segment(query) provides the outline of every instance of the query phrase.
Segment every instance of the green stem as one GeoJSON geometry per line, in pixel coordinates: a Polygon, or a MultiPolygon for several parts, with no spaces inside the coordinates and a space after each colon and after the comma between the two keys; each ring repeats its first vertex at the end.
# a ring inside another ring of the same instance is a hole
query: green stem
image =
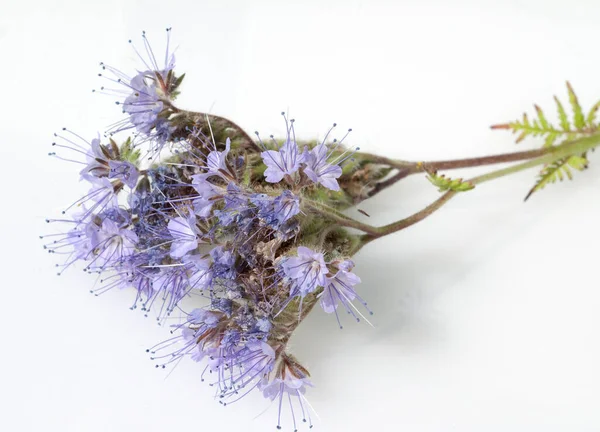
{"type": "Polygon", "coordinates": [[[526,160],[552,154],[561,146],[501,154],[481,157],[462,159],[422,162],[411,162],[380,157],[376,155],[366,154],[367,159],[373,158],[373,162],[384,164],[399,170],[399,173],[392,177],[376,184],[372,191],[369,194],[369,198],[394,184],[398,181],[408,176],[418,173],[426,171],[450,170],[454,169],[467,168],[526,160]]]}
{"type": "MultiPolygon", "coordinates": [[[[535,158],[526,162],[478,176],[467,181],[475,185],[513,174],[528,169],[541,165],[545,165],[550,164],[558,160],[574,155],[581,155],[594,148],[600,144],[600,134],[585,137],[559,145],[544,151],[543,156],[535,158]]],[[[459,192],[450,190],[442,195],[442,196],[422,210],[406,218],[381,227],[374,227],[352,220],[358,223],[353,223],[353,227],[361,230],[367,234],[362,236],[360,244],[355,248],[354,252],[358,251],[366,244],[378,238],[394,233],[410,226],[424,219],[439,209],[459,192]]]]}
{"type": "Polygon", "coordinates": [[[337,222],[340,226],[352,228],[375,235],[378,233],[378,228],[361,222],[345,215],[341,212],[324,204],[306,199],[304,202],[308,209],[327,218],[332,221],[337,222]]]}

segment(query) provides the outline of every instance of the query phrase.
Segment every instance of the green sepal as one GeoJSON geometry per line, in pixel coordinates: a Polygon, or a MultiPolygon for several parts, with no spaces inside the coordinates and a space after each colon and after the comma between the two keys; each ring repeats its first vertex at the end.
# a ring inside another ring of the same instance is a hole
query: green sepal
{"type": "Polygon", "coordinates": [[[469,182],[470,181],[465,181],[461,178],[453,179],[446,176],[442,174],[438,174],[437,171],[428,172],[427,178],[433,185],[437,187],[440,192],[450,191],[460,192],[464,192],[472,189],[476,186],[469,182]]]}

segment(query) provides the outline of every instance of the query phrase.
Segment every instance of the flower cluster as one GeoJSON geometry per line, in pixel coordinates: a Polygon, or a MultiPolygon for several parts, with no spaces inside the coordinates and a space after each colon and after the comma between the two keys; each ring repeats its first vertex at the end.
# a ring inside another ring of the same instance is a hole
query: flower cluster
{"type": "Polygon", "coordinates": [[[261,390],[266,398],[278,401],[278,428],[281,424],[283,398],[288,399],[295,430],[298,417],[312,426],[305,390],[311,384],[308,372],[289,351],[288,342],[297,325],[318,302],[326,313],[337,313],[340,305],[357,320],[362,315],[352,303],[355,299],[367,307],[354,288],[361,281],[352,271],[354,264],[349,258],[347,246],[353,235],[314,214],[313,207],[323,201],[338,199],[339,179],[353,152],[344,150],[341,142],[327,143],[330,131],[321,143],[297,143],[293,120],[285,118],[286,136],[282,142],[272,139],[265,144],[258,135],[257,151],[251,153],[228,138],[220,142],[190,115],[174,107],[173,100],[182,79],[174,73],[175,61],[167,46],[164,65],[159,67],[144,35],[144,47],[149,56],[144,69],[132,78],[102,63],[114,76],[124,100],[119,101],[128,118],[107,136],[87,140],[66,129],[56,136],[55,148],[67,150],[79,157],[63,156],[54,151],[50,155],[82,165],[81,179],[90,184],[91,190],[62,213],[70,215],[48,221],[61,223],[68,230],[45,237],[48,252],[67,255],[58,274],[77,262],[83,262],[86,272],[100,274],[100,287],[92,291],[97,295],[115,288],[132,288],[137,292],[131,309],[141,308],[147,316],[153,314],[160,324],[175,314],[183,316],[183,321],[172,329],[173,337],[148,350],[161,368],[187,357],[206,364],[202,377],[208,373],[223,406],[235,402],[254,389],[261,390]],[[134,128],[134,135],[118,145],[115,133],[134,128]],[[204,303],[188,311],[187,299],[204,303]],[[150,142],[147,156],[142,157],[142,145],[150,142]]]}

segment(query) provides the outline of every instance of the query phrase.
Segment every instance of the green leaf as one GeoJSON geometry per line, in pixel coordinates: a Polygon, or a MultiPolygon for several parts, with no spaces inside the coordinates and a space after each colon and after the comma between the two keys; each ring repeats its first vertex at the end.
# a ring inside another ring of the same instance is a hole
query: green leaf
{"type": "Polygon", "coordinates": [[[597,102],[597,103],[593,105],[588,114],[586,120],[586,124],[590,127],[595,127],[596,116],[599,108],[600,108],[600,101],[597,102]]]}
{"type": "Polygon", "coordinates": [[[559,135],[556,133],[549,133],[546,137],[543,147],[545,148],[553,146],[559,135]]]}
{"type": "Polygon", "coordinates": [[[141,155],[141,151],[133,146],[132,141],[129,136],[126,141],[121,145],[120,152],[120,156],[121,160],[129,162],[137,166],[139,162],[139,159],[141,155]]]}
{"type": "Polygon", "coordinates": [[[525,112],[521,119],[511,122],[500,124],[492,125],[492,129],[506,129],[511,131],[517,135],[516,143],[519,143],[525,139],[531,137],[539,137],[544,138],[543,148],[555,146],[567,140],[571,140],[596,133],[600,127],[596,122],[597,113],[600,108],[600,102],[596,103],[590,110],[586,116],[570,83],[566,82],[569,100],[569,105],[572,112],[572,125],[568,113],[558,97],[554,96],[554,100],[556,104],[558,113],[559,125],[555,127],[548,120],[545,113],[540,106],[533,104],[538,118],[530,120],[525,112]]]}
{"type": "Polygon", "coordinates": [[[579,156],[573,155],[575,156],[570,156],[567,160],[567,164],[573,168],[579,171],[582,171],[587,168],[589,163],[588,159],[584,156],[579,156]]]}
{"type": "Polygon", "coordinates": [[[571,168],[572,168],[578,171],[582,171],[588,167],[588,160],[583,156],[570,156],[557,161],[544,167],[540,173],[537,181],[533,188],[528,193],[525,198],[525,202],[534,193],[544,188],[549,184],[561,181],[566,177],[572,180],[572,175],[571,168]]]}
{"type": "Polygon", "coordinates": [[[560,125],[563,131],[569,131],[570,129],[570,122],[569,122],[567,114],[562,104],[559,99],[555,96],[554,95],[554,99],[556,103],[559,117],[560,125]]]}
{"type": "Polygon", "coordinates": [[[567,80],[567,84],[566,82],[569,97],[569,101],[573,111],[573,124],[576,129],[581,130],[585,128],[586,124],[582,108],[572,87],[570,83],[567,80]]]}
{"type": "Polygon", "coordinates": [[[173,89],[177,89],[181,84],[185,77],[185,73],[184,73],[178,77],[177,78],[174,83],[173,85],[173,89]]]}
{"type": "Polygon", "coordinates": [[[428,173],[427,179],[435,186],[439,188],[437,189],[441,192],[452,190],[452,191],[461,192],[467,191],[473,189],[475,186],[471,183],[469,181],[465,181],[461,178],[455,179],[449,178],[442,174],[437,174],[437,171],[432,171],[428,173]]]}
{"type": "Polygon", "coordinates": [[[540,128],[545,130],[552,129],[553,129],[552,125],[548,122],[543,111],[538,105],[534,105],[534,107],[537,113],[540,126],[540,128]]]}

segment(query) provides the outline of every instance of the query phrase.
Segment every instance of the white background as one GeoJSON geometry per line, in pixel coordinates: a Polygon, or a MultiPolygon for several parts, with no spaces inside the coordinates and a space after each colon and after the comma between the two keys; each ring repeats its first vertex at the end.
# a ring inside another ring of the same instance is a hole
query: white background
{"type": "MultiPolygon", "coordinates": [[[[484,155],[535,147],[541,143],[515,145],[510,133],[489,131],[488,125],[513,119],[538,102],[553,119],[552,94],[565,95],[564,81],[569,78],[587,108],[600,96],[598,49],[600,5],[597,1],[468,1],[464,0],[251,2],[215,1],[2,1],[0,11],[0,137],[2,202],[1,206],[0,423],[1,431],[274,431],[276,407],[255,419],[269,404],[258,396],[223,409],[199,379],[201,366],[184,362],[166,379],[167,372],[155,370],[144,349],[169,336],[166,330],[128,308],[134,293],[114,291],[97,299],[88,293],[94,279],[75,268],[58,278],[37,236],[49,230],[43,218],[56,216],[79,195],[77,166],[47,158],[53,132],[66,125],[90,138],[120,116],[113,98],[92,94],[100,60],[130,71],[137,65],[127,40],[146,30],[156,49],[162,50],[165,26],[172,26],[179,72],[187,72],[179,105],[228,116],[251,132],[282,133],[281,110],[290,110],[302,138],[321,136],[332,122],[354,129],[350,143],[365,150],[407,159],[426,160],[484,155]]],[[[373,328],[348,322],[341,332],[332,317],[315,310],[293,339],[293,350],[310,370],[317,386],[307,395],[319,415],[316,431],[600,431],[600,299],[597,274],[600,170],[593,154],[591,168],[572,182],[553,185],[524,204],[522,199],[535,178],[535,170],[486,184],[451,201],[441,212],[412,228],[369,245],[356,258],[356,270],[363,280],[360,292],[374,310],[373,328]]],[[[385,224],[419,210],[438,195],[423,177],[415,177],[361,205],[374,224],[385,224]]]]}

